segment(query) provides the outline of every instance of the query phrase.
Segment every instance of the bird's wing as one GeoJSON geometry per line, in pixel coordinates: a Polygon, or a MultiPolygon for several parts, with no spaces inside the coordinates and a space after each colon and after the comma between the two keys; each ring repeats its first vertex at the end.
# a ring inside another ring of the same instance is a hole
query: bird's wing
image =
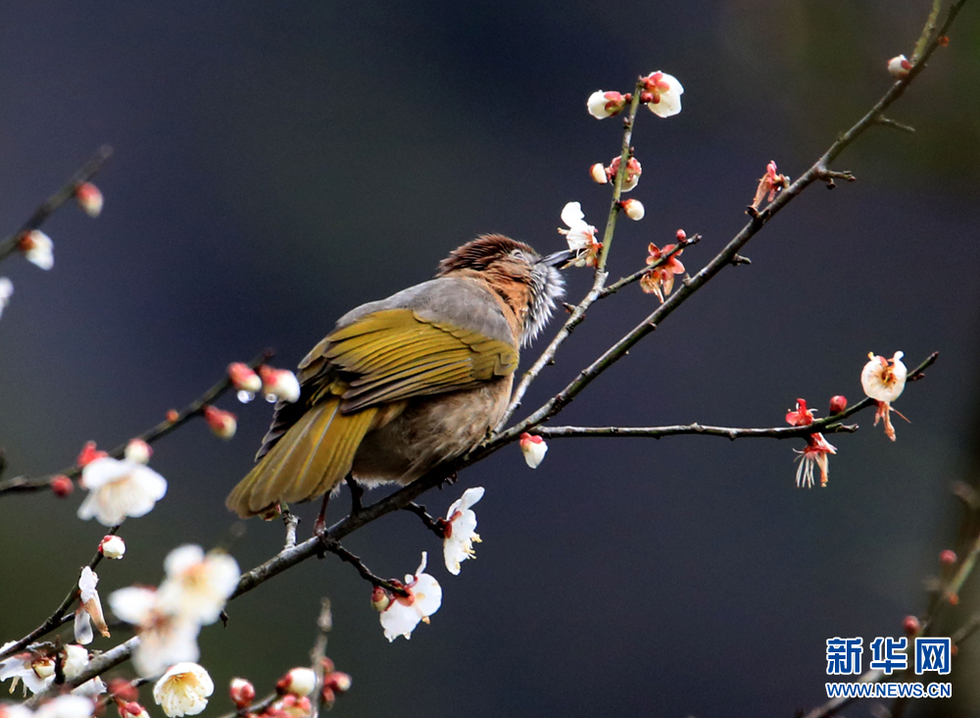
{"type": "Polygon", "coordinates": [[[300,383],[316,388],[309,400],[315,404],[321,397],[338,391],[337,378],[347,385],[341,393],[341,411],[350,413],[369,407],[419,396],[436,394],[474,387],[514,372],[518,363],[518,351],[514,345],[450,323],[422,317],[421,312],[406,308],[394,308],[373,312],[335,330],[316,346],[300,366],[300,383]]]}

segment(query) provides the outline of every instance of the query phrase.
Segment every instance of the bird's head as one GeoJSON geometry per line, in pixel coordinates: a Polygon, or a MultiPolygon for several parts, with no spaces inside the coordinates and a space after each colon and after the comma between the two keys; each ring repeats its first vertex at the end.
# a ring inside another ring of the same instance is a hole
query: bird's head
{"type": "Polygon", "coordinates": [[[564,295],[564,282],[557,268],[570,258],[571,252],[567,250],[541,257],[528,245],[498,234],[481,235],[481,236],[455,249],[440,263],[437,276],[456,276],[477,275],[489,284],[513,310],[520,323],[521,346],[529,344],[543,328],[551,316],[556,300],[564,295]]]}

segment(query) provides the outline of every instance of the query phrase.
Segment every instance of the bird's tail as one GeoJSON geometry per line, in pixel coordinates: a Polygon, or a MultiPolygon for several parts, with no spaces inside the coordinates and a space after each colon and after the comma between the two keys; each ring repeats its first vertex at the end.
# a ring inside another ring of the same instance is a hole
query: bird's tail
{"type": "Polygon", "coordinates": [[[366,433],[374,427],[380,409],[371,407],[349,414],[340,413],[340,397],[332,398],[309,410],[291,427],[233,490],[226,500],[226,506],[243,518],[258,515],[271,508],[277,501],[300,502],[312,499],[332,490],[350,471],[355,453],[366,433]]]}

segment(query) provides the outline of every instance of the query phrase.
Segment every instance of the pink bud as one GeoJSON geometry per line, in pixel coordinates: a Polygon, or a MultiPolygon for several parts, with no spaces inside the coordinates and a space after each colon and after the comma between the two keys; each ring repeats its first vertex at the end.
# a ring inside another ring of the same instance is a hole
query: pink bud
{"type": "Polygon", "coordinates": [[[152,450],[148,443],[142,439],[134,438],[129,441],[126,447],[124,455],[127,460],[137,463],[147,464],[152,454],[152,450]]]}
{"type": "Polygon", "coordinates": [[[907,76],[912,67],[911,63],[906,58],[903,54],[890,59],[887,64],[887,69],[892,76],[897,79],[901,79],[907,76]]]}
{"type": "Polygon", "coordinates": [[[595,163],[590,169],[590,175],[593,181],[599,184],[606,184],[608,180],[605,167],[600,163],[595,163]]]}
{"type": "Polygon", "coordinates": [[[687,240],[686,232],[682,229],[678,229],[676,233],[676,238],[678,242],[683,242],[687,240]]]}
{"type": "Polygon", "coordinates": [[[909,615],[903,621],[903,627],[905,632],[910,636],[917,635],[921,628],[920,620],[915,616],[909,615]]]}
{"type": "Polygon", "coordinates": [[[114,535],[107,535],[101,540],[98,551],[107,559],[122,559],[126,551],[126,546],[124,541],[121,537],[114,535]]]}
{"type": "Polygon", "coordinates": [[[953,551],[948,549],[940,552],[940,561],[941,565],[948,567],[954,565],[957,561],[957,554],[953,551]]]}
{"type": "Polygon", "coordinates": [[[235,435],[237,428],[237,421],[235,415],[227,411],[222,410],[210,405],[204,407],[203,413],[205,420],[213,433],[217,436],[224,439],[230,439],[235,435]]]}
{"type": "Polygon", "coordinates": [[[108,456],[107,452],[95,449],[97,445],[95,441],[88,441],[85,444],[76,461],[77,466],[81,468],[96,459],[108,456]]]}
{"type": "Polygon", "coordinates": [[[334,690],[328,686],[324,685],[321,691],[321,694],[324,705],[328,707],[332,707],[335,702],[336,698],[334,690]]]}
{"type": "Polygon", "coordinates": [[[843,413],[847,407],[847,399],[842,395],[835,395],[830,400],[829,412],[831,415],[843,413]]]}
{"type": "Polygon", "coordinates": [[[639,221],[644,217],[645,211],[643,204],[639,200],[633,199],[628,199],[619,203],[627,217],[635,221],[639,221]]]}
{"type": "Polygon", "coordinates": [[[63,475],[59,475],[52,478],[50,482],[50,486],[53,493],[59,497],[64,497],[70,495],[73,491],[74,485],[71,479],[63,475]]]}
{"type": "Polygon", "coordinates": [[[174,423],[178,421],[180,415],[175,409],[171,409],[166,412],[165,416],[166,420],[170,423],[174,423]]]}
{"type": "Polygon", "coordinates": [[[92,183],[87,182],[78,186],[75,191],[75,198],[81,208],[92,218],[98,217],[102,210],[104,200],[101,191],[92,183]]]}
{"type": "Polygon", "coordinates": [[[519,444],[527,464],[532,469],[537,468],[543,460],[548,450],[548,446],[542,437],[524,432],[521,436],[519,444]]]}
{"type": "Polygon", "coordinates": [[[230,685],[230,695],[231,699],[238,708],[244,708],[250,705],[255,698],[256,694],[254,686],[248,680],[240,678],[233,678],[230,685]]]}
{"type": "Polygon", "coordinates": [[[253,394],[258,393],[262,387],[262,381],[256,373],[246,363],[236,362],[229,365],[227,369],[230,380],[235,389],[240,390],[247,391],[253,394]]]}

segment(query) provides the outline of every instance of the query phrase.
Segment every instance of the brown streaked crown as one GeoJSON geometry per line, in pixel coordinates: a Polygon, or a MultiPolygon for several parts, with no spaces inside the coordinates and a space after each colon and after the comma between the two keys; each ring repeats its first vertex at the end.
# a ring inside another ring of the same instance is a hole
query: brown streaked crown
{"type": "Polygon", "coordinates": [[[482,235],[452,251],[438,266],[437,276],[441,277],[453,271],[467,269],[478,271],[484,271],[495,261],[500,259],[515,250],[520,250],[526,253],[531,257],[538,257],[537,253],[528,245],[499,234],[482,235]]]}

